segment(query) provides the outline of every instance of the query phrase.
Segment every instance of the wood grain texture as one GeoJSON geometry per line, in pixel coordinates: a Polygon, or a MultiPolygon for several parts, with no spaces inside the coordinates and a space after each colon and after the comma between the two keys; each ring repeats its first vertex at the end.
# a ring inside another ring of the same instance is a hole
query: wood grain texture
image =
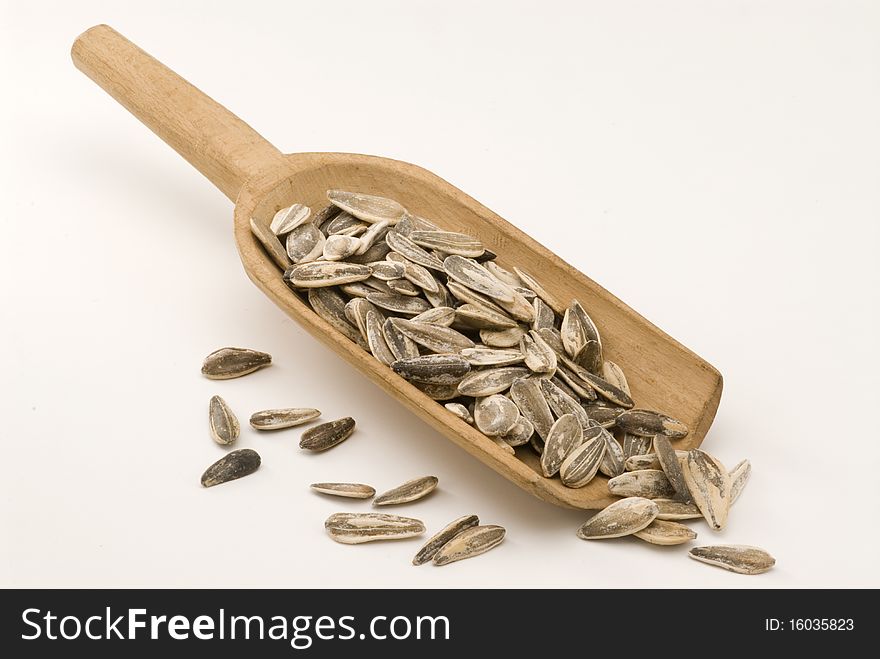
{"type": "Polygon", "coordinates": [[[437,176],[417,166],[380,157],[339,153],[307,153],[282,156],[250,127],[106,26],[98,26],[83,34],[73,46],[74,62],[235,201],[234,235],[245,271],[253,282],[289,316],[432,427],[516,485],[552,504],[575,508],[601,508],[616,499],[607,493],[607,478],[598,477],[583,489],[570,489],[541,475],[539,459],[527,446],[519,447],[515,458],[385,366],[314,313],[307,304],[282,282],[281,273],[251,234],[250,217],[267,225],[276,211],[297,201],[318,210],[326,204],[326,189],[337,188],[387,196],[446,229],[474,235],[499,256],[498,263],[511,271],[515,265],[538,277],[551,294],[566,302],[578,298],[596,323],[603,338],[605,356],[624,368],[637,406],[662,411],[686,423],[692,432],[674,445],[679,449],[698,447],[712,422],[722,393],[722,377],[716,369],[646,320],[603,288],[475,200],[437,176]]]}

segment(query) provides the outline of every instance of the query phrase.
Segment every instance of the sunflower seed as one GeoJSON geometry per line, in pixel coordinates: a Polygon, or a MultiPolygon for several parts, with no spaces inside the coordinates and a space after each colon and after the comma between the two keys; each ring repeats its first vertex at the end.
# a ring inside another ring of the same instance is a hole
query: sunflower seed
{"type": "MultiPolygon", "coordinates": [[[[623,441],[624,454],[627,459],[634,456],[643,456],[651,451],[653,447],[653,437],[643,437],[624,432],[623,441]]],[[[620,413],[624,412],[622,408],[618,408],[620,413]]],[[[650,467],[652,468],[660,468],[659,467],[650,467]]]]}
{"type": "Polygon", "coordinates": [[[250,225],[252,233],[263,246],[266,252],[279,268],[285,270],[291,266],[291,261],[284,247],[276,235],[264,226],[255,218],[251,218],[250,225]]]}
{"type": "Polygon", "coordinates": [[[517,289],[511,289],[513,294],[512,302],[498,301],[498,305],[510,316],[519,321],[530,324],[535,319],[535,311],[531,302],[517,289]]]}
{"type": "MultiPolygon", "coordinates": [[[[397,279],[388,280],[388,285],[391,291],[399,295],[413,297],[417,297],[421,295],[422,291],[410,281],[404,278],[399,278],[397,279]]],[[[419,298],[418,303],[424,306],[425,310],[431,308],[428,302],[419,298]]]]}
{"type": "Polygon", "coordinates": [[[387,244],[390,248],[410,261],[425,268],[439,271],[443,271],[443,263],[436,257],[414,243],[410,238],[392,230],[386,235],[385,239],[387,244]]]}
{"type": "Polygon", "coordinates": [[[374,541],[402,539],[418,536],[425,532],[424,523],[417,519],[387,514],[371,513],[334,513],[325,522],[325,528],[332,539],[337,542],[345,544],[357,544],[374,541]]]}
{"type": "Polygon", "coordinates": [[[631,397],[623,391],[585,369],[576,370],[576,375],[583,380],[600,395],[613,404],[626,408],[632,408],[634,403],[631,397]]]}
{"type": "Polygon", "coordinates": [[[433,558],[433,565],[442,566],[457,561],[467,559],[485,553],[500,544],[503,540],[506,532],[503,527],[495,525],[486,525],[484,526],[474,526],[461,531],[439,549],[433,558]]]}
{"type": "Polygon", "coordinates": [[[494,301],[488,297],[463,285],[450,279],[447,283],[447,287],[452,296],[461,303],[468,304],[491,311],[500,315],[505,315],[504,310],[494,301]]]}
{"type": "Polygon", "coordinates": [[[486,269],[497,279],[508,286],[517,287],[522,284],[521,280],[514,274],[503,268],[493,261],[490,261],[485,264],[486,269]]]}
{"type": "Polygon", "coordinates": [[[285,273],[284,277],[292,286],[303,288],[331,286],[365,280],[371,276],[372,271],[369,266],[342,262],[317,261],[291,267],[285,273]]]}
{"type": "Polygon", "coordinates": [[[564,414],[551,427],[547,435],[543,452],[541,456],[541,465],[544,476],[549,478],[556,474],[566,457],[583,442],[583,430],[576,416],[572,414],[564,414]]]}
{"type": "Polygon", "coordinates": [[[453,399],[459,397],[456,384],[444,384],[426,383],[413,381],[412,384],[430,398],[436,401],[444,401],[453,399]]]}
{"type": "Polygon", "coordinates": [[[366,223],[362,222],[347,212],[340,212],[331,220],[322,227],[322,232],[326,234],[326,237],[333,235],[343,234],[355,227],[365,227],[366,223]]]}
{"type": "Polygon", "coordinates": [[[386,319],[382,326],[383,336],[388,347],[396,360],[412,358],[420,356],[417,344],[397,329],[393,324],[390,319],[386,319]]]}
{"type": "Polygon", "coordinates": [[[530,275],[521,269],[514,267],[514,271],[519,277],[523,285],[536,293],[554,312],[560,316],[564,315],[566,307],[559,299],[552,295],[536,280],[530,275]]]}
{"type": "Polygon", "coordinates": [[[282,429],[297,426],[308,422],[318,418],[322,414],[319,410],[312,408],[286,408],[282,409],[270,409],[256,412],[250,416],[250,425],[257,430],[271,430],[282,429]]]}
{"type": "Polygon", "coordinates": [[[459,518],[450,523],[439,532],[433,536],[420,549],[412,560],[412,564],[417,566],[431,561],[442,547],[463,531],[476,526],[480,523],[477,515],[468,515],[459,518]]]}
{"type": "Polygon", "coordinates": [[[403,277],[405,269],[402,264],[391,261],[380,261],[367,264],[372,270],[372,276],[387,281],[403,277]]]}
{"type": "Polygon", "coordinates": [[[558,418],[565,414],[571,414],[575,415],[584,430],[589,426],[589,419],[583,408],[578,404],[576,400],[567,394],[556,384],[552,380],[544,379],[540,379],[540,386],[543,394],[550,408],[558,418]]]}
{"type": "Polygon", "coordinates": [[[367,313],[371,311],[378,314],[380,313],[369,301],[363,298],[354,298],[347,303],[345,307],[345,314],[347,319],[358,328],[363,340],[367,342],[367,334],[366,317],[367,313]]]}
{"type": "Polygon", "coordinates": [[[687,457],[681,464],[684,480],[694,502],[703,514],[710,527],[714,530],[723,529],[726,524],[731,498],[731,481],[727,471],[719,460],[699,449],[689,451],[687,457]]]}
{"type": "Polygon", "coordinates": [[[225,401],[219,396],[215,395],[210,399],[209,406],[209,418],[210,430],[212,438],[215,442],[221,445],[229,445],[233,443],[238,439],[240,432],[240,425],[234,413],[225,401]]]}
{"type": "Polygon", "coordinates": [[[599,468],[601,473],[610,478],[614,478],[621,475],[625,472],[625,460],[622,448],[614,436],[603,427],[601,433],[606,442],[606,451],[599,468]]]}
{"type": "Polygon", "coordinates": [[[479,333],[481,341],[487,346],[501,348],[508,348],[518,346],[520,341],[526,332],[518,325],[517,327],[501,330],[481,329],[479,333]]]}
{"type": "Polygon", "coordinates": [[[393,318],[392,322],[401,332],[417,343],[436,353],[456,353],[465,348],[475,347],[473,341],[454,329],[432,324],[416,322],[398,318],[393,318]]]}
{"type": "Polygon", "coordinates": [[[331,203],[353,216],[365,222],[374,223],[384,221],[394,224],[400,221],[406,212],[403,206],[394,200],[378,196],[337,190],[327,190],[327,198],[331,203]]]}
{"type": "Polygon", "coordinates": [[[516,350],[505,350],[477,347],[463,349],[460,354],[473,366],[497,366],[515,364],[524,361],[524,355],[520,352],[516,350]]]}
{"type": "Polygon", "coordinates": [[[304,432],[301,436],[299,448],[315,451],[323,451],[333,447],[350,437],[355,428],[355,421],[350,417],[346,417],[318,425],[304,432]]]}
{"type": "Polygon", "coordinates": [[[775,559],[766,551],[757,547],[742,545],[715,545],[696,547],[690,550],[688,555],[693,559],[731,571],[738,573],[751,575],[765,573],[775,565],[775,559]]]}
{"type": "MultiPolygon", "coordinates": [[[[578,394],[555,374],[550,378],[542,378],[552,383],[572,399],[577,401],[579,399],[578,394]]],[[[583,407],[579,404],[583,408],[583,407]]]]}
{"type": "Polygon", "coordinates": [[[385,492],[377,497],[373,502],[373,506],[397,505],[418,500],[426,496],[434,490],[438,486],[439,478],[432,476],[426,476],[407,481],[401,485],[385,492]]]}
{"type": "Polygon", "coordinates": [[[392,363],[392,369],[402,377],[408,380],[427,384],[450,385],[458,385],[471,369],[469,363],[458,354],[434,354],[418,356],[399,360],[392,363]]]}
{"type": "Polygon", "coordinates": [[[457,255],[449,255],[443,262],[443,269],[450,278],[469,288],[500,302],[514,302],[514,293],[510,287],[502,283],[494,277],[483,267],[474,261],[457,255]]]}
{"type": "Polygon", "coordinates": [[[455,316],[458,321],[470,327],[476,328],[501,329],[516,327],[517,325],[516,321],[503,314],[495,312],[485,308],[469,304],[463,304],[455,309],[455,316]]]}
{"type": "Polygon", "coordinates": [[[538,330],[543,328],[548,329],[553,329],[555,325],[555,315],[552,309],[539,297],[535,297],[533,302],[534,316],[531,326],[533,330],[538,330]]]}
{"type": "Polygon", "coordinates": [[[565,365],[564,360],[557,363],[557,368],[556,375],[570,388],[574,391],[579,398],[589,400],[596,400],[596,394],[592,387],[579,378],[565,365]]]}
{"type": "Polygon", "coordinates": [[[324,225],[329,222],[341,213],[341,209],[332,204],[329,204],[319,211],[310,218],[311,221],[318,229],[323,231],[324,225]]]}
{"type": "Polygon", "coordinates": [[[432,276],[437,286],[437,291],[433,292],[427,289],[423,289],[425,297],[433,307],[454,307],[454,300],[447,287],[437,278],[432,276]]]}
{"type": "Polygon", "coordinates": [[[630,456],[625,459],[625,469],[628,471],[635,471],[648,469],[655,470],[662,470],[658,457],[654,452],[649,454],[645,454],[630,456]]]}
{"type": "Polygon", "coordinates": [[[322,256],[326,240],[323,234],[314,224],[308,223],[299,226],[286,235],[286,251],[291,261],[296,264],[311,262],[322,256]]]}
{"type": "Polygon", "coordinates": [[[358,328],[349,321],[345,313],[346,303],[344,298],[333,288],[308,288],[308,301],[315,313],[325,320],[349,339],[357,343],[361,337],[358,328]]]}
{"type": "Polygon", "coordinates": [[[586,331],[584,327],[581,323],[581,317],[572,310],[578,301],[573,301],[569,307],[565,311],[562,321],[560,331],[563,344],[566,352],[571,359],[576,360],[587,343],[586,331]]]}
{"type": "Polygon", "coordinates": [[[524,355],[526,366],[536,373],[555,373],[557,366],[556,354],[537,332],[533,331],[523,336],[520,342],[520,350],[524,355]]]}
{"type": "Polygon", "coordinates": [[[626,432],[635,435],[652,437],[657,434],[662,434],[671,439],[677,439],[685,437],[688,433],[687,427],[682,423],[666,415],[652,411],[640,409],[629,409],[616,418],[616,425],[626,432]]]}
{"type": "Polygon", "coordinates": [[[389,294],[376,292],[367,296],[367,300],[376,306],[393,312],[408,315],[417,315],[429,309],[430,308],[427,302],[420,298],[407,296],[394,293],[389,294]]]}
{"type": "Polygon", "coordinates": [[[485,251],[479,240],[465,234],[436,230],[432,231],[413,231],[409,236],[411,240],[421,247],[440,250],[446,253],[472,258],[481,256],[485,251]]]}
{"type": "Polygon", "coordinates": [[[375,494],[375,489],[368,485],[356,483],[313,483],[309,487],[319,493],[348,498],[363,499],[372,498],[375,494]]]}
{"type": "Polygon", "coordinates": [[[311,214],[311,209],[301,204],[294,204],[276,212],[270,224],[270,229],[276,236],[281,236],[290,232],[294,229],[306,222],[311,214]]]}
{"type": "Polygon", "coordinates": [[[384,365],[389,366],[396,361],[396,357],[387,344],[383,328],[384,318],[379,314],[372,310],[366,312],[365,322],[365,326],[367,334],[367,341],[370,351],[374,357],[384,365]]]}
{"type": "Polygon", "coordinates": [[[459,403],[447,403],[444,407],[460,419],[469,424],[474,424],[474,419],[467,407],[459,403]]]}
{"type": "Polygon", "coordinates": [[[675,492],[662,470],[654,470],[648,469],[624,473],[609,480],[608,485],[609,492],[617,496],[628,497],[642,497],[650,499],[661,498],[670,498],[675,492]]]}
{"type": "Polygon", "coordinates": [[[529,372],[527,368],[514,366],[490,368],[480,371],[475,371],[464,377],[458,386],[458,390],[461,395],[480,397],[488,396],[505,391],[517,380],[526,376],[529,372]]]}
{"type": "Polygon", "coordinates": [[[731,483],[730,492],[730,504],[732,505],[739,497],[750,477],[751,471],[751,465],[748,459],[742,461],[729,471],[729,475],[731,483]]]}
{"type": "Polygon", "coordinates": [[[219,380],[236,378],[246,375],[270,364],[272,359],[270,354],[244,348],[226,347],[213,352],[206,357],[201,368],[201,373],[210,379],[219,380]]]}
{"type": "Polygon", "coordinates": [[[653,440],[653,447],[662,469],[675,491],[675,495],[671,498],[688,503],[692,500],[682,472],[676,452],[672,447],[668,438],[663,435],[656,435],[653,440]]]}
{"type": "Polygon", "coordinates": [[[622,368],[610,360],[604,362],[601,375],[605,380],[631,397],[632,395],[629,385],[622,368]]]}
{"type": "Polygon", "coordinates": [[[657,519],[664,520],[679,520],[698,519],[704,517],[695,504],[676,501],[671,499],[664,499],[653,499],[658,506],[659,512],[657,519]]]}
{"type": "Polygon", "coordinates": [[[427,323],[447,327],[453,324],[455,317],[455,310],[450,307],[433,307],[412,318],[413,322],[427,323]]]}
{"type": "Polygon", "coordinates": [[[341,235],[337,234],[329,236],[325,241],[322,253],[324,261],[341,261],[354,254],[360,248],[361,243],[358,238],[347,235],[341,235]]]}
{"type": "Polygon", "coordinates": [[[651,524],[642,530],[634,533],[635,537],[652,544],[664,546],[669,546],[683,544],[695,539],[698,534],[685,525],[672,521],[659,520],[659,518],[654,520],[651,524]]]}
{"type": "Polygon", "coordinates": [[[581,526],[577,533],[578,537],[585,540],[622,537],[640,531],[648,526],[657,517],[658,511],[657,505],[648,499],[637,497],[629,497],[613,503],[599,512],[581,526]]]}
{"type": "Polygon", "coordinates": [[[230,452],[207,468],[201,478],[201,485],[207,488],[246,476],[254,472],[259,468],[261,461],[259,454],[251,449],[238,449],[230,452]]]}
{"type": "Polygon", "coordinates": [[[534,432],[534,426],[529,420],[522,416],[519,416],[516,422],[508,432],[504,434],[501,438],[505,443],[512,447],[520,446],[528,443],[534,432]]]}
{"type": "Polygon", "coordinates": [[[536,432],[540,439],[545,440],[554,422],[547,402],[537,381],[529,379],[520,379],[512,383],[510,390],[510,396],[519,409],[521,414],[532,423],[536,432]]]}
{"type": "Polygon", "coordinates": [[[439,292],[439,285],[427,268],[411,261],[397,252],[391,251],[386,258],[391,262],[401,264],[404,268],[404,272],[403,276],[415,285],[427,292],[434,293],[439,292]]]}
{"type": "Polygon", "coordinates": [[[606,450],[607,444],[603,436],[596,435],[589,439],[585,440],[582,444],[571,451],[562,463],[559,470],[560,477],[564,486],[571,488],[580,488],[586,486],[595,476],[606,450]]]}
{"type": "MultiPolygon", "coordinates": [[[[603,372],[603,368],[601,344],[598,341],[588,340],[577,361],[578,365],[594,375],[602,378],[603,372]]],[[[628,396],[628,392],[623,392],[628,396]]]]}
{"type": "Polygon", "coordinates": [[[504,435],[510,431],[516,423],[520,415],[517,406],[505,396],[499,394],[495,394],[486,397],[478,398],[476,402],[473,415],[477,428],[487,436],[492,437],[504,435]]]}

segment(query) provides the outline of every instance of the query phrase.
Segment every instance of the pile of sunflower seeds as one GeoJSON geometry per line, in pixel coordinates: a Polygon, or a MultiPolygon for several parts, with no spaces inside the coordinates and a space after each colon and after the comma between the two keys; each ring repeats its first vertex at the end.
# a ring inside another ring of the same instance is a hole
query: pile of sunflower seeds
{"type": "Polygon", "coordinates": [[[389,198],[338,190],[327,191],[328,205],[316,213],[300,203],[278,210],[267,227],[252,219],[252,231],[284,272],[283,279],[325,321],[433,399],[442,402],[451,415],[477,428],[503,450],[515,455],[515,447],[529,445],[540,457],[544,477],[557,477],[569,488],[585,487],[599,472],[612,479],[624,475],[626,458],[646,453],[655,434],[674,439],[684,437],[689,431],[683,423],[658,412],[636,409],[624,372],[615,362],[605,359],[599,329],[578,299],[566,304],[548,292],[533,275],[514,267],[512,273],[495,263],[495,255],[472,236],[443,230],[389,198]]]}

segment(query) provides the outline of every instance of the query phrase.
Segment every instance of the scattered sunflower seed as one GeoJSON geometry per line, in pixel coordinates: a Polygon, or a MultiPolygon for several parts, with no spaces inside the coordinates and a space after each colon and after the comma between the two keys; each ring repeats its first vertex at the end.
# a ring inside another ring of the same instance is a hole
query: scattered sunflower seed
{"type": "Polygon", "coordinates": [[[730,492],[730,504],[732,505],[739,497],[750,477],[751,473],[751,463],[748,459],[742,461],[732,468],[729,473],[731,483],[730,492]]]}
{"type": "Polygon", "coordinates": [[[420,535],[426,531],[423,522],[417,519],[393,515],[376,513],[334,513],[325,522],[325,528],[332,539],[337,542],[344,544],[357,544],[374,541],[404,539],[420,535]]]}
{"type": "Polygon", "coordinates": [[[206,469],[201,478],[201,485],[207,488],[246,476],[254,472],[259,468],[261,461],[259,454],[251,449],[240,449],[229,452],[206,469]]]}
{"type": "Polygon", "coordinates": [[[345,417],[340,419],[318,425],[304,432],[301,437],[299,444],[300,448],[317,452],[326,450],[335,446],[350,437],[355,428],[355,421],[350,417],[345,417]]]}
{"type": "Polygon", "coordinates": [[[698,534],[687,526],[674,521],[660,520],[658,514],[658,519],[656,519],[648,526],[640,531],[635,532],[633,535],[638,538],[652,544],[664,546],[669,546],[683,544],[695,539],[698,534]]]}
{"type": "Polygon", "coordinates": [[[375,494],[375,489],[368,485],[356,483],[313,483],[309,487],[319,493],[347,498],[366,499],[372,498],[375,494]]]}
{"type": "Polygon", "coordinates": [[[437,551],[432,560],[434,565],[441,566],[457,561],[475,557],[488,551],[500,544],[504,538],[506,531],[503,527],[495,525],[486,525],[467,528],[457,534],[437,551]]]}
{"type": "Polygon", "coordinates": [[[229,445],[234,443],[238,439],[240,432],[240,425],[234,413],[225,401],[219,396],[215,395],[210,399],[209,406],[209,419],[211,435],[214,441],[221,445],[229,445]]]}
{"type": "Polygon", "coordinates": [[[250,425],[258,430],[271,430],[282,429],[297,426],[311,421],[320,417],[321,412],[313,408],[285,408],[283,409],[270,409],[257,412],[250,417],[250,425]]]}
{"type": "Polygon", "coordinates": [[[373,502],[373,506],[397,505],[418,500],[426,496],[436,488],[439,481],[437,477],[431,476],[426,476],[407,481],[401,485],[385,492],[377,497],[373,502]]]}
{"type": "Polygon", "coordinates": [[[632,534],[642,530],[654,521],[658,514],[658,509],[655,503],[646,498],[636,497],[629,497],[613,503],[596,514],[579,528],[576,536],[585,540],[614,538],[632,534]]]}
{"type": "Polygon", "coordinates": [[[412,560],[412,564],[418,566],[428,562],[432,561],[441,548],[462,532],[479,524],[479,519],[477,515],[466,515],[455,520],[450,523],[439,532],[430,538],[420,549],[412,560]]]}
{"type": "Polygon", "coordinates": [[[237,378],[246,375],[271,364],[272,356],[266,353],[245,348],[227,347],[213,352],[205,358],[201,371],[204,376],[216,380],[237,378]]]}
{"type": "Polygon", "coordinates": [[[766,572],[774,566],[776,561],[770,554],[761,548],[743,545],[715,545],[696,547],[690,550],[688,555],[693,559],[731,571],[742,574],[753,575],[766,572]]]}

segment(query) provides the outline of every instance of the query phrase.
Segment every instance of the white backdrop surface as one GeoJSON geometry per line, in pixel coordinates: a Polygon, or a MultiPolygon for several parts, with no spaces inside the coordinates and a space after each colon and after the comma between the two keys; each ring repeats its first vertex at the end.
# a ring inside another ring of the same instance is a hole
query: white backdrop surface
{"type": "Polygon", "coordinates": [[[0,242],[0,419],[0,586],[433,586],[720,587],[880,586],[878,562],[878,321],[880,174],[880,6],[869,2],[277,2],[3,2],[0,24],[2,238],[0,242]],[[472,195],[572,263],[721,370],[726,390],[705,447],[730,465],[750,457],[754,475],[721,535],[698,522],[699,542],[756,543],[777,556],[777,568],[759,578],[736,576],[689,560],[685,548],[656,548],[631,539],[586,543],[574,536],[587,514],[548,506],[519,490],[431,430],[289,320],[251,285],[240,267],[231,235],[231,203],[71,65],[68,48],[78,33],[99,22],[108,23],[242,117],[284,151],[345,151],[383,155],[423,165],[472,195]],[[357,480],[385,489],[429,472],[442,482],[432,498],[394,511],[424,519],[430,531],[467,512],[509,529],[504,544],[484,557],[443,568],[409,565],[420,540],[352,547],[335,544],[322,531],[331,512],[370,508],[309,493],[313,480],[357,480]],[[251,411],[276,406],[316,406],[329,419],[351,414],[359,422],[356,436],[327,454],[307,455],[297,448],[298,430],[260,436],[245,423],[251,411]],[[207,399],[221,393],[244,421],[238,446],[258,449],[265,462],[257,475],[207,491],[198,486],[201,471],[224,452],[207,435],[207,399]],[[244,379],[212,383],[198,374],[203,355],[223,345],[244,345],[273,353],[274,366],[244,379]]]}

